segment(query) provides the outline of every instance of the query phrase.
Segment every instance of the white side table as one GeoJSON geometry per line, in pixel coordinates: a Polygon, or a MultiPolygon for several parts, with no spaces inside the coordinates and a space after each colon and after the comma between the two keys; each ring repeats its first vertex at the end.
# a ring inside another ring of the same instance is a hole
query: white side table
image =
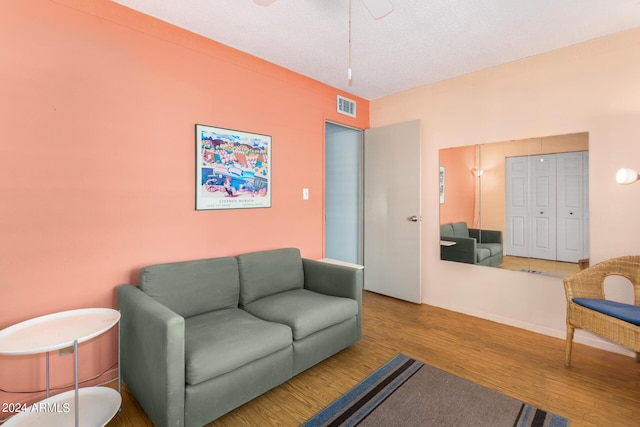
{"type": "Polygon", "coordinates": [[[121,314],[116,310],[104,308],[91,308],[67,311],[39,317],[16,324],[0,331],[0,355],[24,355],[46,353],[46,399],[33,405],[7,420],[2,427],[34,425],[61,426],[104,426],[117,412],[121,405],[120,358],[119,354],[120,338],[119,322],[121,314]],[[106,332],[118,323],[118,391],[105,387],[88,387],[80,389],[78,382],[78,345],[106,332]],[[75,389],[50,397],[49,382],[49,352],[69,347],[74,347],[74,367],[75,389]]]}
{"type": "Polygon", "coordinates": [[[364,269],[364,265],[356,264],[339,260],[328,258],[322,258],[317,260],[319,261],[332,264],[333,264],[345,266],[360,269],[364,269]]]}

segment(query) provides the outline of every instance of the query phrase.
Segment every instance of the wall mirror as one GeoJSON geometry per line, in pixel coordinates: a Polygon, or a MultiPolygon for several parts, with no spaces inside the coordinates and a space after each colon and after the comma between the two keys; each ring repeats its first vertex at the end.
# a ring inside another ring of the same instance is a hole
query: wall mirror
{"type": "Polygon", "coordinates": [[[588,132],[491,143],[440,149],[440,247],[442,260],[467,263],[537,274],[546,274],[562,277],[572,273],[587,265],[589,256],[588,149],[588,132]]]}

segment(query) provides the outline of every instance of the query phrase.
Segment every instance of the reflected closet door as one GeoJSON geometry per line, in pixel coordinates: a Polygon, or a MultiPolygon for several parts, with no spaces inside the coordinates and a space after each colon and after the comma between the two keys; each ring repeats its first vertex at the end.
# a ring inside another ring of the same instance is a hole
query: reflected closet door
{"type": "Polygon", "coordinates": [[[541,259],[556,260],[557,236],[557,224],[556,155],[539,155],[530,157],[531,185],[532,204],[531,209],[532,235],[531,257],[541,259]]]}
{"type": "Polygon", "coordinates": [[[506,161],[506,218],[505,253],[510,256],[525,257],[530,257],[528,245],[530,229],[528,176],[529,164],[527,157],[508,157],[506,161]]]}
{"type": "Polygon", "coordinates": [[[585,196],[587,183],[584,172],[586,153],[578,152],[557,154],[558,223],[557,256],[558,261],[575,262],[586,257],[585,250],[586,204],[585,196]]]}

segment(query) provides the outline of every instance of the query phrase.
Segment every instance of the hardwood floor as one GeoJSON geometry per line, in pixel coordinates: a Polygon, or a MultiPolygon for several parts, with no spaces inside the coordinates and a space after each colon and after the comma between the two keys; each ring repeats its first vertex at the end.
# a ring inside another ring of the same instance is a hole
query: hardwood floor
{"type": "MultiPolygon", "coordinates": [[[[564,340],[554,338],[431,306],[408,303],[365,291],[363,298],[363,339],[356,344],[215,421],[208,426],[298,426],[398,353],[402,353],[464,378],[571,419],[571,427],[592,426],[640,426],[640,366],[633,358],[574,343],[572,368],[564,367],[564,340]]],[[[124,388],[122,411],[107,425],[134,427],[152,425],[131,394],[124,388]]]]}
{"type": "Polygon", "coordinates": [[[523,270],[529,270],[542,272],[559,275],[569,275],[579,271],[579,263],[572,263],[531,258],[527,258],[510,256],[503,256],[503,263],[497,267],[516,271],[523,270]]]}

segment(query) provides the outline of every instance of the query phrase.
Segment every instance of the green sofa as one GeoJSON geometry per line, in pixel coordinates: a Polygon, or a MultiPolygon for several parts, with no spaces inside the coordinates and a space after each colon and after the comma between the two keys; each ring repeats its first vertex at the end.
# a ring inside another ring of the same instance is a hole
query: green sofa
{"type": "Polygon", "coordinates": [[[503,241],[502,232],[498,230],[485,230],[474,228],[468,228],[467,222],[458,222],[454,223],[440,225],[441,253],[441,259],[452,261],[496,267],[503,263],[503,241]],[[455,244],[447,246],[446,242],[451,242],[455,244]]]}
{"type": "Polygon", "coordinates": [[[121,378],[156,426],[201,426],[215,419],[356,342],[361,336],[363,269],[302,258],[298,249],[286,248],[244,254],[234,257],[225,257],[154,265],[140,270],[140,286],[124,285],[117,288],[118,307],[121,313],[121,378]]]}

